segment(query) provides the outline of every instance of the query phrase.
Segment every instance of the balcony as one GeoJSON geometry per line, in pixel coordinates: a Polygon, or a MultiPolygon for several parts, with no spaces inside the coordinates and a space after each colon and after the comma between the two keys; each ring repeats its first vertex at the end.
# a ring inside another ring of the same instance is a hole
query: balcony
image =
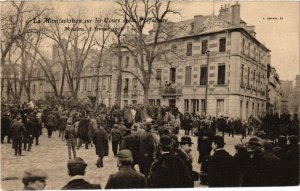
{"type": "Polygon", "coordinates": [[[164,86],[166,87],[160,87],[159,90],[159,94],[163,96],[163,97],[170,96],[181,96],[182,94],[182,90],[183,89],[169,86],[164,86]]]}

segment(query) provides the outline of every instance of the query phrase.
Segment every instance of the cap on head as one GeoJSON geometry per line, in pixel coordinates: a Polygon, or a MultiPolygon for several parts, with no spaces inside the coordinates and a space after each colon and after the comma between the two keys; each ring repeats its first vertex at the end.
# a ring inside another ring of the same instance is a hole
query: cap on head
{"type": "Polygon", "coordinates": [[[288,136],[290,137],[288,138],[290,143],[293,144],[298,144],[299,140],[298,136],[294,135],[290,135],[292,136],[288,136]]]}
{"type": "Polygon", "coordinates": [[[47,173],[40,169],[36,168],[32,168],[25,170],[22,181],[26,186],[29,183],[27,182],[38,180],[42,180],[48,178],[48,177],[47,173]]]}
{"type": "Polygon", "coordinates": [[[121,161],[131,161],[133,160],[132,153],[131,151],[127,149],[122,149],[124,150],[120,150],[117,154],[118,160],[121,161]]]}

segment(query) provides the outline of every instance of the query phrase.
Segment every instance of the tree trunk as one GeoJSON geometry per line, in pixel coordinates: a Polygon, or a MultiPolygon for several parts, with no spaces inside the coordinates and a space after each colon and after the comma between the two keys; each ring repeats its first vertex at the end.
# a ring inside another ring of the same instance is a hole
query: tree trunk
{"type": "Polygon", "coordinates": [[[60,90],[59,97],[62,98],[62,96],[64,88],[65,74],[65,67],[66,69],[65,63],[63,67],[62,77],[61,86],[60,90]]]}
{"type": "Polygon", "coordinates": [[[149,94],[149,84],[145,84],[144,88],[143,86],[144,94],[144,100],[143,98],[144,102],[143,104],[148,105],[149,103],[149,98],[148,100],[149,94]]]}

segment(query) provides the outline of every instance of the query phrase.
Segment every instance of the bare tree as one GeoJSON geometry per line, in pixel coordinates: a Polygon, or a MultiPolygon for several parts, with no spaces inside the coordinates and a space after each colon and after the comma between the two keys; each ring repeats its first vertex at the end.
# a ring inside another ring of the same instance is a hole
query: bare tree
{"type": "MultiPolygon", "coordinates": [[[[36,18],[40,16],[46,12],[46,9],[42,10],[30,6],[24,1],[17,2],[11,1],[3,5],[6,8],[1,20],[2,25],[1,30],[2,39],[1,37],[1,61],[3,70],[6,70],[7,66],[6,61],[9,60],[9,64],[13,58],[6,59],[7,56],[15,46],[22,47],[20,54],[21,54],[21,63],[22,67],[19,68],[21,72],[21,80],[20,82],[18,96],[14,97],[19,100],[24,86],[28,96],[28,99],[30,99],[30,79],[27,79],[28,75],[27,74],[31,75],[30,72],[32,69],[32,65],[28,69],[26,63],[27,56],[25,53],[26,46],[27,46],[23,40],[28,37],[40,32],[36,28],[33,22],[36,18]],[[25,81],[29,82],[26,85],[25,81]]],[[[12,92],[11,90],[7,92],[12,92]]],[[[8,85],[11,83],[7,83],[8,85]]]]}
{"type": "MultiPolygon", "coordinates": [[[[58,23],[49,23],[47,32],[45,35],[49,38],[53,40],[58,45],[59,49],[59,55],[56,55],[59,57],[61,66],[63,70],[62,77],[62,81],[60,94],[62,94],[63,89],[64,85],[64,77],[66,77],[69,89],[72,95],[73,99],[77,99],[78,90],[80,82],[80,76],[82,72],[84,64],[86,61],[91,49],[95,44],[95,30],[93,30],[89,24],[82,22],[73,22],[69,28],[63,27],[58,23]]],[[[73,10],[78,12],[70,14],[70,17],[81,18],[85,18],[85,12],[79,8],[73,10]]]]}
{"type": "Polygon", "coordinates": [[[127,23],[131,26],[133,33],[125,36],[122,40],[122,49],[128,52],[134,60],[138,72],[124,69],[121,69],[121,72],[130,74],[136,78],[142,86],[144,94],[144,103],[146,104],[149,102],[148,97],[149,93],[149,89],[151,78],[153,66],[154,62],[158,55],[161,55],[165,53],[170,50],[158,50],[157,47],[158,43],[168,38],[170,38],[165,31],[163,23],[168,15],[173,14],[179,14],[179,12],[172,9],[171,6],[171,1],[169,1],[164,4],[158,0],[152,1],[148,0],[144,0],[141,2],[135,0],[131,1],[126,1],[118,2],[118,3],[127,23]],[[147,26],[150,22],[156,22],[155,27],[152,31],[150,35],[145,35],[145,30],[147,26]]]}

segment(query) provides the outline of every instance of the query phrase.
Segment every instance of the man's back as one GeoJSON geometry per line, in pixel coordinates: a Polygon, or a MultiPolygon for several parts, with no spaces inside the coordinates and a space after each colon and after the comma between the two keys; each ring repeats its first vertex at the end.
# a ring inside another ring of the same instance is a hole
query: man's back
{"type": "Polygon", "coordinates": [[[105,188],[106,189],[120,189],[139,188],[145,188],[146,186],[146,180],[145,176],[137,172],[130,166],[121,166],[119,172],[118,172],[114,174],[110,175],[109,179],[105,188]]]}
{"type": "Polygon", "coordinates": [[[12,126],[13,138],[21,138],[24,134],[25,128],[23,123],[18,121],[14,123],[13,124],[12,126]]]}
{"type": "Polygon", "coordinates": [[[188,188],[193,187],[193,183],[189,174],[186,166],[182,160],[169,153],[164,153],[153,163],[150,171],[149,178],[150,182],[149,183],[151,188],[188,188]]]}
{"type": "Polygon", "coordinates": [[[76,179],[72,180],[66,185],[61,189],[64,190],[70,190],[87,189],[101,189],[101,186],[98,184],[90,184],[90,183],[86,181],[82,178],[83,179],[76,179]]]}

